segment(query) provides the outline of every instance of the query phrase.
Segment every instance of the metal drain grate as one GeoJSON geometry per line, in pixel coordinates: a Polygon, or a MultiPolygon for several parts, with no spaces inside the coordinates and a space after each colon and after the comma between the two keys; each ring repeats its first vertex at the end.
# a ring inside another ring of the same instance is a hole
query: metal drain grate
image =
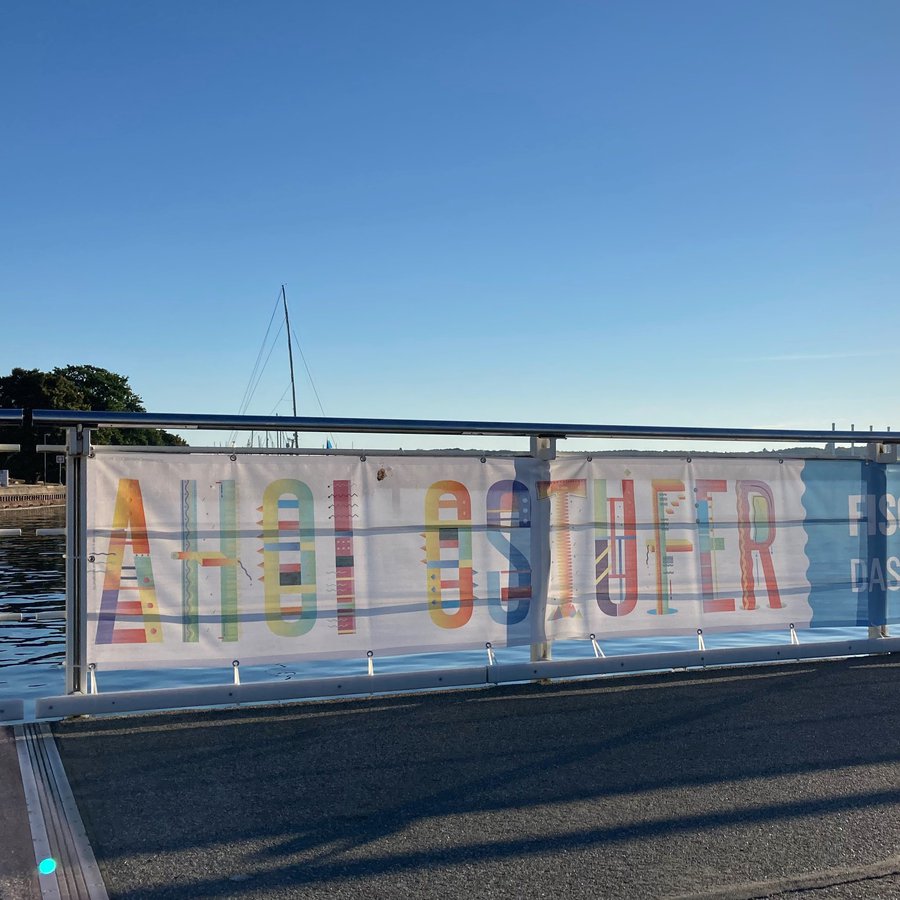
{"type": "Polygon", "coordinates": [[[108,896],[88,839],[51,731],[46,724],[27,724],[15,727],[16,743],[37,862],[49,858],[56,861],[55,873],[40,876],[41,897],[58,900],[108,900],[108,896]]]}

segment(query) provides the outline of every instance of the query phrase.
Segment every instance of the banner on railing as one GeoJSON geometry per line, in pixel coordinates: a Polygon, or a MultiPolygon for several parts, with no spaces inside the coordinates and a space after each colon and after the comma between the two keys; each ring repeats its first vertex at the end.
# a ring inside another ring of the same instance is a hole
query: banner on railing
{"type": "Polygon", "coordinates": [[[868,624],[873,603],[900,587],[900,560],[885,554],[897,524],[896,506],[867,481],[869,466],[860,461],[582,456],[544,461],[530,457],[296,456],[258,454],[118,452],[103,449],[88,466],[88,661],[109,668],[144,667],[345,657],[497,647],[571,638],[680,634],[703,630],[745,631],[807,626],[868,624]]]}

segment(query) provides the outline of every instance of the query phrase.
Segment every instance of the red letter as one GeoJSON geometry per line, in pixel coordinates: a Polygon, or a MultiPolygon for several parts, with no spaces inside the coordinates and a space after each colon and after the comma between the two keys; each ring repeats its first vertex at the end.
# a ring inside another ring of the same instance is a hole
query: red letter
{"type": "Polygon", "coordinates": [[[762,567],[770,608],[782,608],[770,547],[774,541],[776,534],[773,494],[765,482],[748,480],[737,482],[738,493],[737,500],[742,597],[743,609],[756,609],[755,583],[753,573],[753,552],[758,553],[762,567]]]}

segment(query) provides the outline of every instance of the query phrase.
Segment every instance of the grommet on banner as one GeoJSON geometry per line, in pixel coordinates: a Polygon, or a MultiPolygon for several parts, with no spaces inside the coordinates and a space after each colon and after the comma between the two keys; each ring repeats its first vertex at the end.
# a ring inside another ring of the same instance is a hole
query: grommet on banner
{"type": "Polygon", "coordinates": [[[495,665],[496,663],[495,657],[491,642],[486,642],[485,645],[488,661],[488,665],[491,666],[495,665]]]}
{"type": "Polygon", "coordinates": [[[702,629],[697,628],[698,644],[698,649],[702,651],[706,650],[702,629]]]}
{"type": "Polygon", "coordinates": [[[797,635],[794,623],[790,623],[789,627],[790,629],[790,634],[791,644],[796,645],[801,644],[797,635]]]}
{"type": "Polygon", "coordinates": [[[236,686],[241,684],[239,670],[240,664],[239,660],[233,660],[232,664],[233,668],[233,682],[236,686]]]}
{"type": "Polygon", "coordinates": [[[88,665],[89,673],[89,684],[88,693],[93,694],[97,694],[99,693],[96,675],[96,663],[92,663],[88,665]]]}
{"type": "Polygon", "coordinates": [[[368,676],[374,676],[374,654],[372,650],[367,651],[368,676]]]}
{"type": "Polygon", "coordinates": [[[596,658],[605,658],[605,654],[600,647],[596,639],[594,634],[590,634],[590,639],[594,652],[596,658]]]}

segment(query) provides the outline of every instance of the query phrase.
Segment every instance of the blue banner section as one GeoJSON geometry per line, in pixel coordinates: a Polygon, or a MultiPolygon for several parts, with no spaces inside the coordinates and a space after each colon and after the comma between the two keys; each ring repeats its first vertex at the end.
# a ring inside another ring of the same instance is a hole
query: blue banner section
{"type": "Polygon", "coordinates": [[[884,475],[884,496],[879,510],[883,518],[885,539],[884,558],[884,579],[886,591],[886,620],[888,624],[900,623],[900,526],[900,508],[897,503],[900,498],[900,464],[880,467],[884,475]]]}
{"type": "Polygon", "coordinates": [[[900,535],[898,525],[897,495],[900,491],[900,465],[887,466],[865,460],[811,460],[805,464],[802,475],[805,488],[803,499],[806,518],[809,600],[813,613],[811,627],[884,625],[900,622],[900,535]]]}
{"type": "Polygon", "coordinates": [[[841,627],[869,624],[869,602],[866,573],[869,556],[869,527],[866,497],[869,492],[864,471],[870,467],[863,460],[809,460],[803,466],[802,477],[805,488],[802,501],[806,516],[804,525],[807,535],[806,553],[808,561],[807,576],[810,586],[809,602],[813,612],[811,627],[841,627]]]}

